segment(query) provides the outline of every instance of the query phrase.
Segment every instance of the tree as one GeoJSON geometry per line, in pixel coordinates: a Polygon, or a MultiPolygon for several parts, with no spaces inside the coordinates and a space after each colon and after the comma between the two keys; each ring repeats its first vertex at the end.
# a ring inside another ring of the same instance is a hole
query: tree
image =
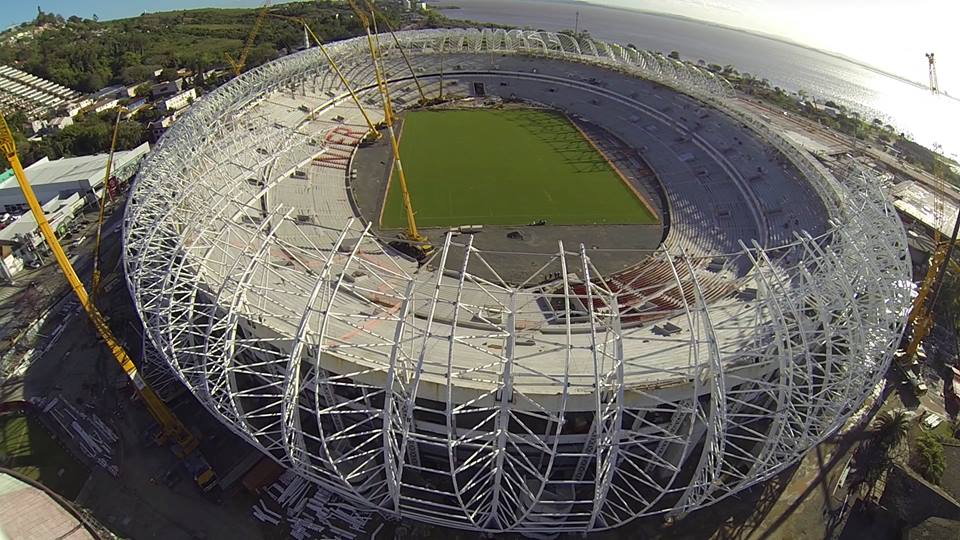
{"type": "Polygon", "coordinates": [[[676,60],[680,60],[680,53],[677,51],[671,51],[668,55],[668,57],[676,60]]]}
{"type": "Polygon", "coordinates": [[[136,87],[134,92],[136,97],[149,97],[152,93],[152,86],[148,83],[143,83],[136,87]]]}
{"type": "Polygon", "coordinates": [[[163,116],[157,109],[153,107],[142,109],[136,114],[137,121],[143,123],[147,123],[152,122],[159,119],[163,116]]]}
{"type": "Polygon", "coordinates": [[[100,72],[92,71],[87,73],[83,74],[79,82],[79,88],[85,92],[95,92],[106,86],[106,81],[100,72]]]}
{"type": "Polygon", "coordinates": [[[927,480],[933,483],[938,484],[945,470],[945,463],[944,450],[940,437],[929,431],[922,431],[917,438],[917,459],[920,474],[927,480]]]}
{"type": "Polygon", "coordinates": [[[902,410],[891,411],[879,417],[874,424],[874,430],[876,434],[875,442],[883,448],[888,450],[895,447],[901,443],[906,436],[909,430],[909,420],[906,411],[902,410]]]}
{"type": "Polygon", "coordinates": [[[153,76],[154,69],[144,65],[136,65],[123,68],[119,78],[122,83],[127,85],[142,82],[148,80],[153,76]]]}
{"type": "Polygon", "coordinates": [[[117,150],[128,150],[136,147],[144,142],[145,138],[145,131],[143,125],[135,121],[126,120],[119,123],[117,134],[117,150]]]}
{"type": "Polygon", "coordinates": [[[177,70],[174,68],[164,68],[158,77],[158,80],[167,82],[176,80],[178,77],[177,70]]]}

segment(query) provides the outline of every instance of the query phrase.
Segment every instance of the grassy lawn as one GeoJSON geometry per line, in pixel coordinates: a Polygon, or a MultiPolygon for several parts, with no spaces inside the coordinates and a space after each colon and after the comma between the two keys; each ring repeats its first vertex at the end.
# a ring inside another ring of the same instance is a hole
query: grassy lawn
{"type": "MultiPolygon", "coordinates": [[[[610,165],[566,118],[556,113],[528,109],[502,110],[414,111],[406,115],[401,136],[401,154],[419,227],[445,227],[461,225],[525,225],[542,219],[550,225],[633,224],[657,223],[657,219],[624,183],[610,165]]],[[[402,228],[406,225],[398,178],[394,171],[380,224],[384,228],[402,228]]]]}
{"type": "Polygon", "coordinates": [[[39,422],[18,413],[0,414],[0,462],[4,466],[40,482],[65,497],[72,500],[79,492],[88,475],[88,468],[80,463],[55,441],[39,422]]]}

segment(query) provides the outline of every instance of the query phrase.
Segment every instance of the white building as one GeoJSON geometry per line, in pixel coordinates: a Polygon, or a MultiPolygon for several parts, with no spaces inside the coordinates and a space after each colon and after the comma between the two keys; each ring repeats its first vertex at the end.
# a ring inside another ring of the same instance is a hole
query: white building
{"type": "Polygon", "coordinates": [[[907,180],[893,186],[888,190],[894,200],[894,205],[898,210],[932,230],[939,228],[940,234],[948,238],[951,236],[956,219],[958,208],[946,197],[942,202],[943,208],[941,216],[938,220],[936,196],[929,188],[911,180],[907,180]]]}
{"type": "Polygon", "coordinates": [[[64,116],[62,117],[57,117],[53,119],[48,122],[48,128],[55,131],[59,131],[66,127],[74,124],[73,118],[68,116],[64,116]]]}
{"type": "Polygon", "coordinates": [[[133,97],[138,86],[138,85],[116,85],[112,86],[106,87],[93,94],[92,98],[95,100],[107,97],[115,97],[119,99],[123,99],[133,97]]]}
{"type": "Polygon", "coordinates": [[[82,111],[93,104],[93,100],[88,97],[83,97],[71,101],[61,107],[61,111],[67,116],[72,118],[78,115],[82,111]]]}
{"type": "Polygon", "coordinates": [[[181,109],[190,105],[197,97],[195,89],[192,88],[186,91],[185,91],[159,102],[157,106],[159,110],[163,112],[174,111],[181,109]]]}
{"type": "Polygon", "coordinates": [[[101,99],[101,100],[94,104],[93,109],[95,113],[99,113],[105,111],[115,108],[119,105],[119,100],[115,97],[106,97],[101,99]]]}
{"type": "MultiPolygon", "coordinates": [[[[67,158],[51,161],[44,158],[26,168],[26,175],[42,205],[58,197],[63,199],[75,193],[79,193],[81,197],[96,197],[102,188],[108,154],[95,155],[67,158]]],[[[29,210],[15,177],[11,174],[0,174],[0,210],[12,214],[23,214],[29,210]]],[[[116,152],[114,156],[113,176],[121,180],[125,180],[133,175],[140,160],[149,150],[149,144],[145,143],[132,150],[116,152]]]]}
{"type": "Polygon", "coordinates": [[[168,116],[149,123],[148,128],[150,130],[153,141],[157,141],[174,121],[173,117],[168,116]]]}
{"type": "MultiPolygon", "coordinates": [[[[27,265],[38,262],[39,254],[46,254],[49,250],[45,245],[36,220],[32,212],[28,212],[0,230],[0,279],[10,280],[27,265]]],[[[63,198],[57,197],[43,204],[44,215],[58,236],[62,236],[66,228],[76,215],[81,212],[85,202],[78,192],[63,198]]]]}

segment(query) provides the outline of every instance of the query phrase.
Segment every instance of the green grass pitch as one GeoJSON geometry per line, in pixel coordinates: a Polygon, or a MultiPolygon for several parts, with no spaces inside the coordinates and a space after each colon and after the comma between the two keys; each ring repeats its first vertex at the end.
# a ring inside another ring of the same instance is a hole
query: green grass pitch
{"type": "MultiPolygon", "coordinates": [[[[607,161],[564,116],[553,112],[530,109],[484,110],[412,111],[405,116],[400,143],[402,157],[418,227],[448,227],[462,225],[524,225],[544,219],[548,225],[631,224],[654,224],[658,220],[625,184],[607,161]]],[[[381,217],[381,227],[385,229],[405,228],[406,223],[398,177],[394,170],[381,217]]]]}

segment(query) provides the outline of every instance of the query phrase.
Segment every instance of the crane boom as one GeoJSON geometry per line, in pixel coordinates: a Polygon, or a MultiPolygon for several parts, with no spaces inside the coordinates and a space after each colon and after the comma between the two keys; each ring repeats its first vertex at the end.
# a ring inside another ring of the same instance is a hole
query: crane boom
{"type": "Polygon", "coordinates": [[[106,201],[112,169],[112,164],[118,136],[119,126],[121,115],[126,109],[123,107],[119,107],[117,113],[111,141],[111,145],[105,169],[103,186],[100,199],[100,203],[93,260],[93,269],[91,285],[91,292],[94,299],[97,297],[99,289],[101,277],[100,264],[102,229],[105,213],[106,201]]]}
{"type": "MultiPolygon", "coordinates": [[[[37,222],[42,234],[73,291],[97,332],[144,402],[149,412],[158,423],[162,431],[163,441],[172,441],[175,445],[175,451],[181,457],[185,457],[196,450],[199,445],[198,441],[157,395],[141,376],[131,358],[114,334],[103,316],[91,300],[83,284],[55,235],[27,178],[16,151],[15,142],[4,117],[0,114],[0,148],[13,170],[27,203],[37,222]]],[[[204,489],[208,489],[214,485],[214,475],[207,465],[205,470],[196,476],[197,483],[204,489]]]]}
{"type": "MultiPolygon", "coordinates": [[[[922,343],[926,339],[933,327],[935,320],[934,310],[938,299],[960,229],[960,211],[958,211],[950,239],[943,241],[941,232],[944,222],[944,194],[943,163],[935,156],[934,170],[935,184],[933,191],[934,198],[933,249],[927,271],[912,305],[907,324],[910,338],[903,350],[897,353],[899,365],[916,392],[923,394],[927,387],[915,369],[919,366],[918,352],[922,343]]],[[[934,148],[939,154],[940,146],[935,144],[934,148]]]]}
{"type": "Polygon", "coordinates": [[[365,0],[366,5],[371,12],[375,21],[378,16],[383,21],[392,37],[396,46],[409,70],[417,88],[420,96],[421,103],[425,103],[427,99],[422,86],[410,61],[395,32],[395,30],[385,15],[377,10],[371,0],[365,0]]]}
{"type": "Polygon", "coordinates": [[[379,138],[380,134],[361,103],[358,96],[346,78],[341,71],[338,65],[330,55],[323,43],[312,30],[303,18],[272,13],[268,13],[269,16],[296,22],[303,25],[305,32],[309,32],[309,34],[317,44],[321,52],[344,86],[345,86],[353,101],[360,111],[370,131],[370,135],[375,139],[379,138]]]}
{"type": "Polygon", "coordinates": [[[263,6],[258,14],[253,27],[246,40],[239,56],[235,61],[228,53],[224,53],[227,60],[234,69],[235,75],[239,76],[245,67],[247,58],[253,46],[255,38],[259,31],[267,14],[270,3],[268,0],[263,6]]]}
{"type": "Polygon", "coordinates": [[[401,189],[403,203],[407,224],[406,236],[409,240],[416,243],[419,250],[423,253],[429,253],[433,249],[427,238],[420,233],[417,227],[411,199],[405,174],[402,165],[398,142],[394,128],[395,119],[384,69],[382,63],[382,58],[371,28],[371,21],[354,0],[347,0],[361,21],[365,29],[378,87],[382,98],[386,125],[391,144],[393,159],[401,189]]]}
{"type": "Polygon", "coordinates": [[[922,341],[927,337],[933,325],[934,319],[933,309],[942,286],[943,281],[960,229],[960,212],[958,212],[950,240],[937,243],[931,258],[929,267],[913,305],[907,324],[912,328],[912,336],[905,350],[904,358],[908,361],[912,361],[916,354],[922,341]]]}

